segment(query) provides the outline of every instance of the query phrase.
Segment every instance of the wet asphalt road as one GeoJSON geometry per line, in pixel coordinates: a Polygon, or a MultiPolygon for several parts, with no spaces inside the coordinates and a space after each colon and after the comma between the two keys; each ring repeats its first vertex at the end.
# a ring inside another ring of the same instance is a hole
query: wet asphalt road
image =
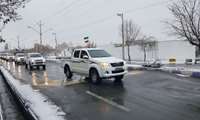
{"type": "Polygon", "coordinates": [[[63,111],[67,113],[66,117],[70,120],[139,120],[200,120],[200,79],[196,79],[188,77],[182,77],[172,74],[154,71],[134,71],[125,76],[123,84],[117,85],[113,84],[111,80],[105,80],[102,84],[98,86],[89,84],[83,81],[79,81],[80,77],[76,75],[73,79],[75,81],[69,81],[65,80],[65,76],[63,73],[63,69],[60,64],[48,62],[47,65],[47,70],[37,70],[30,71],[26,69],[23,65],[16,65],[13,63],[4,63],[10,70],[14,76],[22,82],[26,84],[31,84],[34,88],[38,90],[45,95],[57,105],[61,107],[63,111]]]}

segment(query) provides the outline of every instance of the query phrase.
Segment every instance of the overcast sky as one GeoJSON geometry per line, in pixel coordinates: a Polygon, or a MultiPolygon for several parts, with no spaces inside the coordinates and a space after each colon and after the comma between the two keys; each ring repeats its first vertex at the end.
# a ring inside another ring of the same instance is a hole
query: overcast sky
{"type": "Polygon", "coordinates": [[[137,24],[141,27],[143,33],[149,35],[155,36],[159,40],[166,40],[173,39],[168,37],[166,27],[166,25],[162,22],[170,18],[170,13],[166,7],[170,4],[170,0],[166,1],[167,0],[31,0],[24,9],[20,9],[19,12],[23,19],[14,23],[11,23],[7,25],[2,34],[7,40],[11,47],[17,47],[17,36],[20,36],[20,43],[21,47],[32,47],[34,43],[39,42],[39,34],[32,30],[26,27],[30,25],[39,30],[37,23],[42,19],[43,25],[43,30],[45,31],[53,27],[53,31],[46,32],[43,36],[43,43],[45,44],[49,43],[54,46],[54,42],[52,32],[57,32],[58,41],[59,43],[64,42],[72,42],[78,44],[83,43],[83,36],[89,36],[91,40],[96,42],[98,45],[107,44],[114,42],[120,42],[121,38],[119,35],[119,27],[122,20],[116,14],[123,11],[125,19],[131,19],[137,24]]]}

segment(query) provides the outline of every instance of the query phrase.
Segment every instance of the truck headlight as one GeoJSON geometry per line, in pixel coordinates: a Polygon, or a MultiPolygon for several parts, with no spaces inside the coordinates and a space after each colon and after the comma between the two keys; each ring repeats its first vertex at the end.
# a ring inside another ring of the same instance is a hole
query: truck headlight
{"type": "Polygon", "coordinates": [[[44,58],[43,60],[44,64],[46,61],[44,58]]]}
{"type": "Polygon", "coordinates": [[[108,63],[100,63],[101,68],[105,70],[109,68],[110,66],[110,64],[108,63]]]}
{"type": "Polygon", "coordinates": [[[32,60],[31,59],[31,63],[34,63],[36,61],[32,60]]]}

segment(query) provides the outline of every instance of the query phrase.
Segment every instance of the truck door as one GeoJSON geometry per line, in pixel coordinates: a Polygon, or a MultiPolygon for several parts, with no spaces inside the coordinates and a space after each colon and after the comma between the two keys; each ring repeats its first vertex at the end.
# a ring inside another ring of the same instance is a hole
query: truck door
{"type": "Polygon", "coordinates": [[[81,51],[80,60],[81,58],[80,67],[79,65],[81,73],[86,74],[86,76],[89,72],[89,58],[88,53],[84,50],[81,51]]]}
{"type": "Polygon", "coordinates": [[[80,50],[75,50],[73,56],[71,60],[71,70],[77,72],[81,71],[79,70],[80,68],[79,69],[80,63],[80,57],[79,59],[80,54],[80,50]]]}

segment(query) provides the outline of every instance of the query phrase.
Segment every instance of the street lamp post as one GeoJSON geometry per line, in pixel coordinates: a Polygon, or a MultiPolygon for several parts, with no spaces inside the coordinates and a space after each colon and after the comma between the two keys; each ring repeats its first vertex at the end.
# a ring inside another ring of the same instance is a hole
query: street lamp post
{"type": "MultiPolygon", "coordinates": [[[[40,45],[42,40],[41,34],[42,36],[41,31],[36,30],[34,27],[30,26],[26,27],[30,29],[31,29],[40,35],[40,45]]],[[[38,48],[36,48],[38,53],[40,50],[38,45],[38,48]]]]}
{"type": "Polygon", "coordinates": [[[125,44],[124,35],[124,17],[123,13],[118,13],[117,16],[121,17],[122,23],[122,29],[121,27],[122,35],[122,57],[124,61],[125,59],[125,55],[124,57],[125,52],[124,48],[125,44]]]}

